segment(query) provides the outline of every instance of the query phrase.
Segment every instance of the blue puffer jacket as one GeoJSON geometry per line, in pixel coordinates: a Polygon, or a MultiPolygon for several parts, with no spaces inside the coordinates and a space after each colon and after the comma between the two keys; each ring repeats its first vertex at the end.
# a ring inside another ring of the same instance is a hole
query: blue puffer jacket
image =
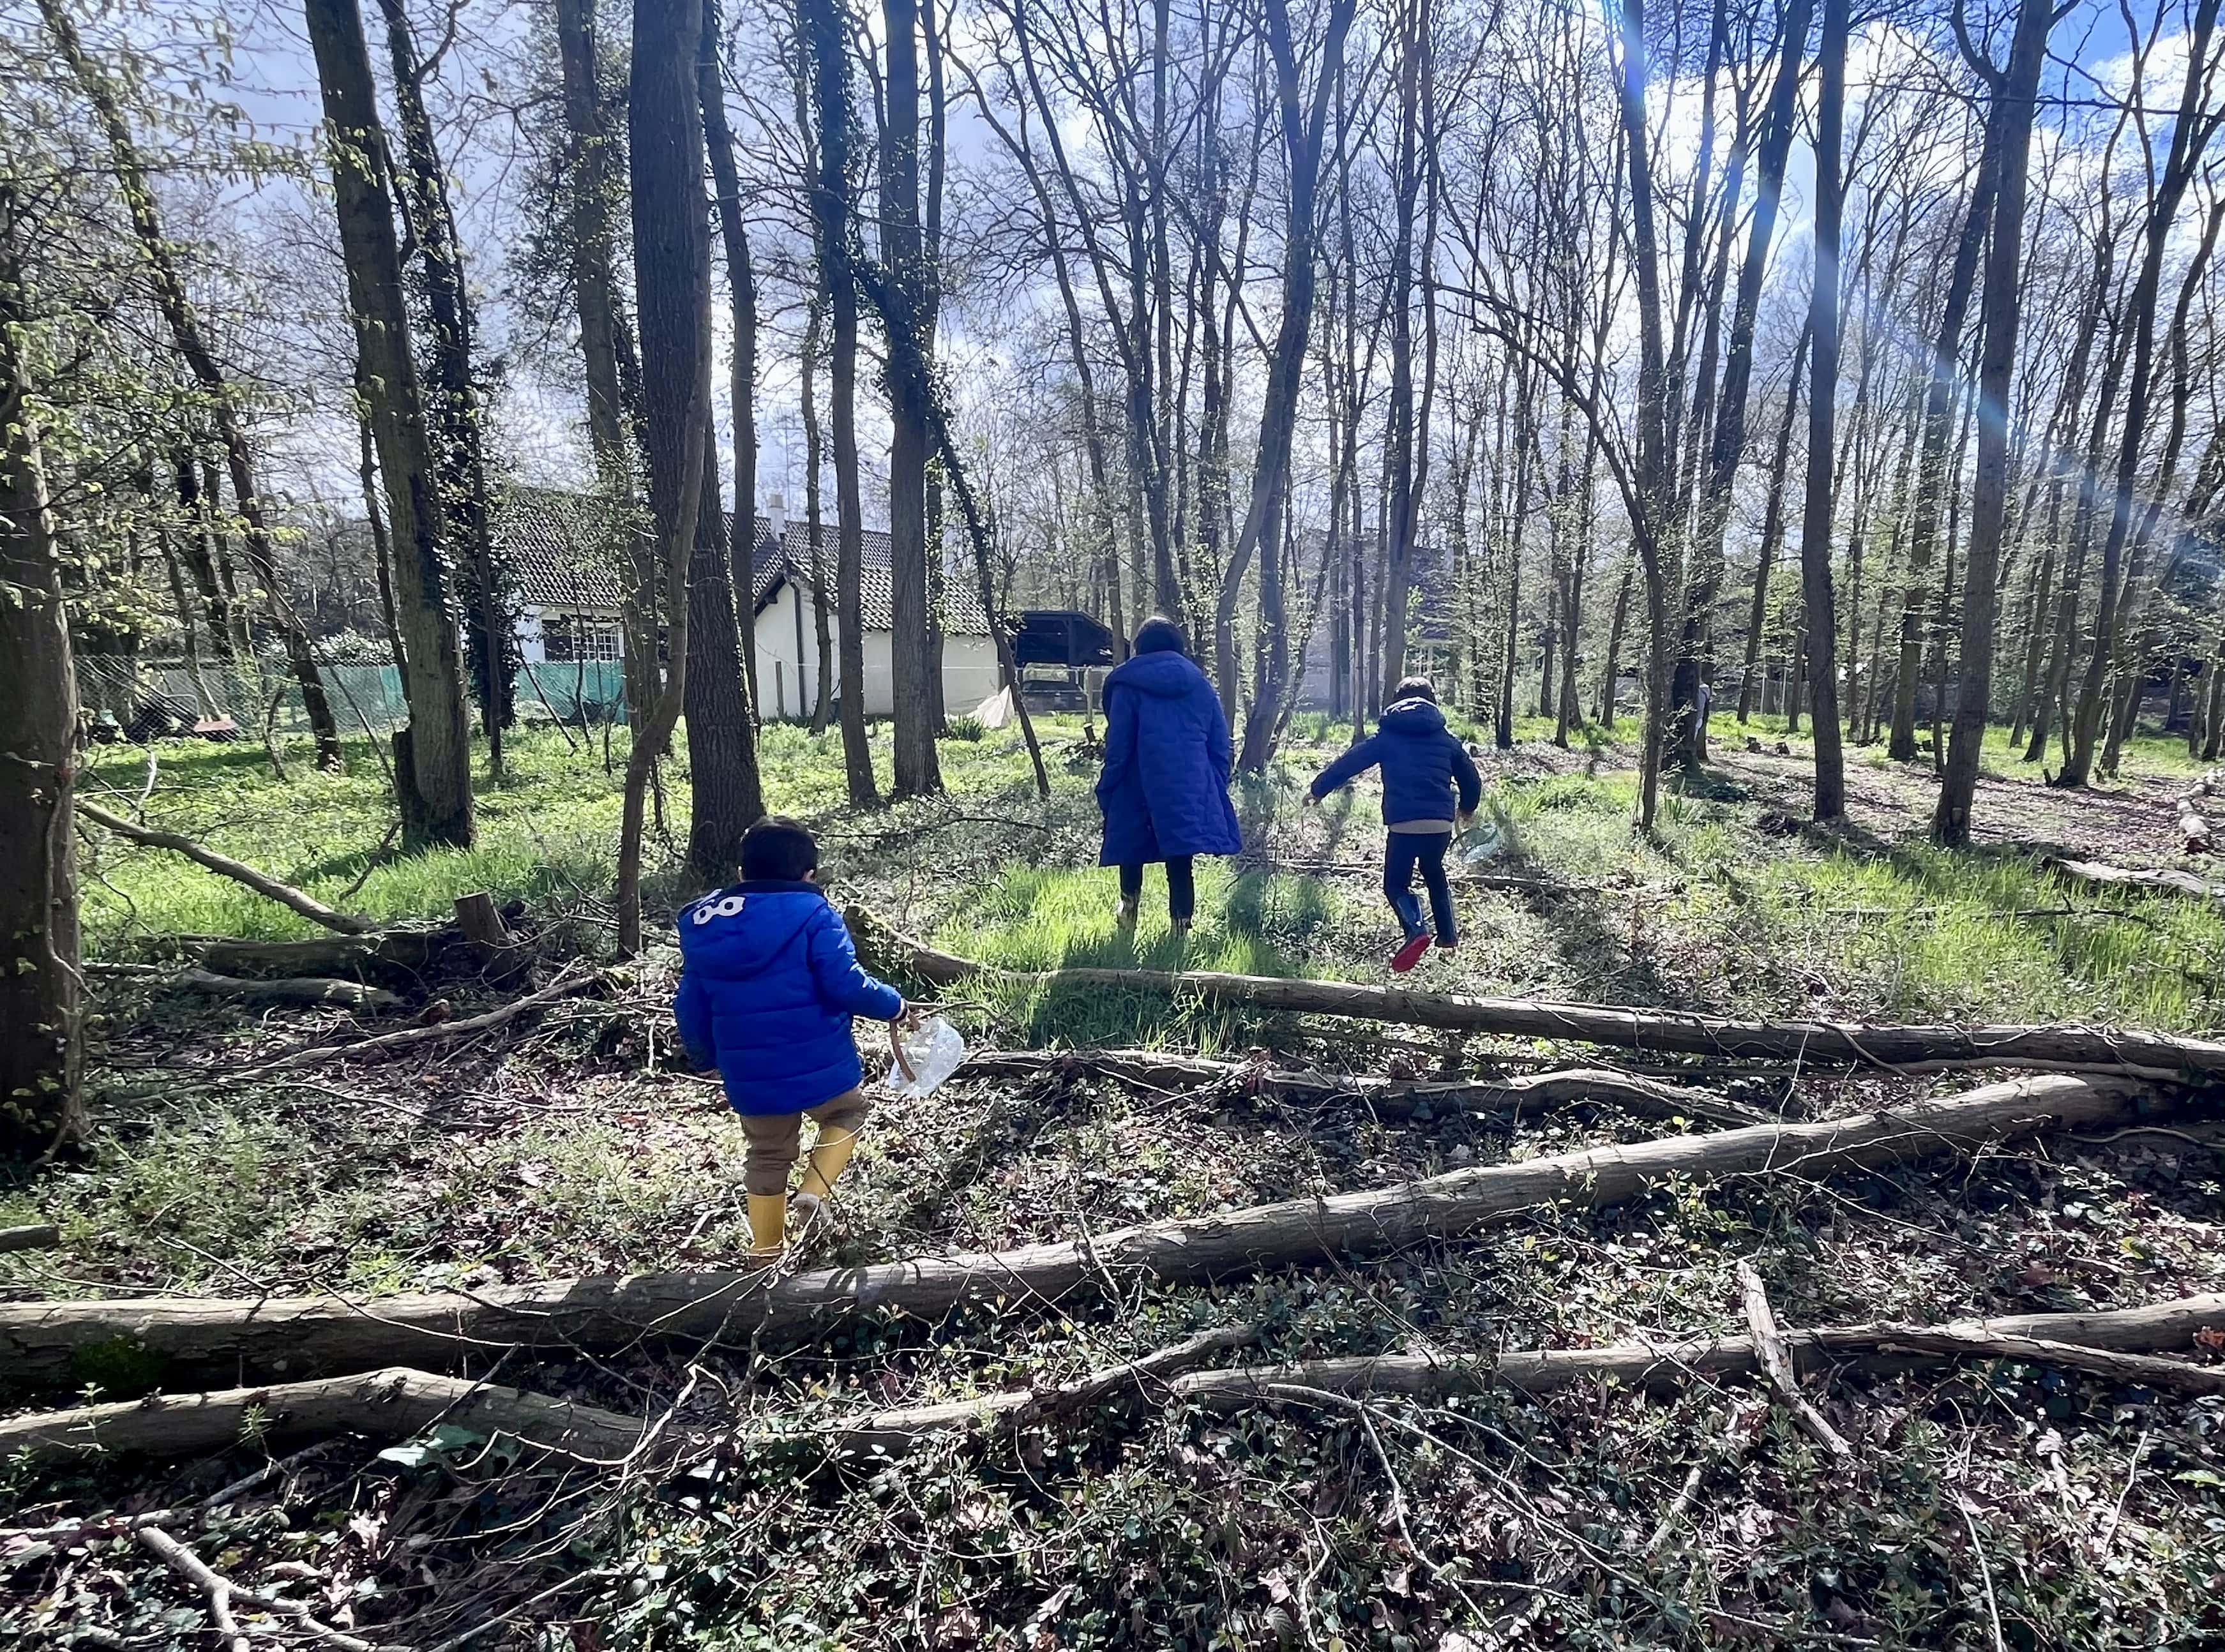
{"type": "Polygon", "coordinates": [[[1233,752],[1217,695],[1200,668],[1183,654],[1170,650],[1138,655],[1108,674],[1104,690],[1106,725],[1105,766],[1095,792],[1105,819],[1100,865],[1133,864],[1182,856],[1238,854],[1243,848],[1239,824],[1227,790],[1233,752]]]}
{"type": "Polygon", "coordinates": [[[717,1065],[735,1111],[753,1115],[796,1112],[834,1098],[860,1085],[864,1073],[851,1029],[853,1016],[889,1022],[903,1011],[902,994],[862,970],[845,923],[815,883],[751,880],[704,898],[682,909],[677,918],[683,970],[674,1010],[682,1042],[699,1066],[717,1065]]]}
{"type": "Polygon", "coordinates": [[[1441,708],[1427,699],[1411,698],[1392,703],[1382,712],[1377,731],[1335,759],[1312,783],[1313,796],[1322,798],[1372,766],[1380,765],[1383,784],[1383,818],[1386,825],[1452,818],[1455,788],[1461,813],[1475,810],[1480,800],[1480,776],[1463,745],[1448,729],[1441,708]]]}

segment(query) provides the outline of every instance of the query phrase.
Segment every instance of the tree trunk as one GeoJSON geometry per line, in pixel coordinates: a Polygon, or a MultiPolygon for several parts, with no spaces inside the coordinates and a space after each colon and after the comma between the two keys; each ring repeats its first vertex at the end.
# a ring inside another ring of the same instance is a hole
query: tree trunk
{"type": "Polygon", "coordinates": [[[1356,0],[1332,0],[1315,82],[1309,103],[1301,103],[1296,54],[1285,0],[1266,0],[1267,35],[1274,63],[1290,196],[1284,271],[1282,313],[1269,371],[1250,504],[1232,556],[1216,615],[1216,655],[1225,711],[1233,713],[1233,646],[1227,641],[1245,565],[1255,548],[1262,553],[1261,623],[1267,659],[1245,731],[1239,763],[1246,772],[1262,772],[1268,764],[1288,683],[1289,665],[1280,568],[1271,555],[1283,539],[1297,410],[1315,301],[1316,273],[1316,203],[1320,164],[1331,94],[1342,72],[1344,41],[1356,11],[1356,0]]]}
{"type": "Polygon", "coordinates": [[[809,558],[815,666],[811,732],[823,735],[834,712],[834,655],[832,580],[825,552],[822,496],[823,435],[816,394],[818,364],[823,353],[824,306],[816,294],[810,302],[800,374],[802,409],[806,440],[806,529],[809,558]]]}
{"type": "Polygon", "coordinates": [[[733,517],[729,540],[731,573],[750,715],[754,723],[762,721],[763,706],[756,642],[754,551],[758,444],[753,393],[758,377],[758,323],[755,269],[745,219],[733,137],[726,114],[717,0],[705,0],[705,41],[697,68],[706,144],[714,189],[734,330],[730,389],[733,446],[733,517]]]}
{"type": "Polygon", "coordinates": [[[2209,47],[2221,10],[2221,0],[2197,0],[2192,10],[2184,92],[2173,126],[2170,149],[2148,217],[2145,256],[2133,290],[2125,301],[2134,326],[2130,378],[2114,473],[2111,516],[2101,564],[2095,638],[2074,718],[2070,754],[2056,783],[2072,787],[2085,785],[2091,770],[2120,626],[2120,566],[2131,527],[2153,385],[2152,361],[2157,306],[2164,261],[2179,206],[2199,165],[2203,149],[2221,123],[2204,111],[2205,91],[2213,69],[2209,47]]]}
{"type": "Polygon", "coordinates": [[[851,193],[853,128],[846,18],[835,0],[798,0],[797,12],[809,74],[820,166],[810,195],[821,284],[827,296],[831,337],[831,434],[837,497],[838,666],[840,723],[848,797],[853,807],[874,807],[879,802],[864,706],[861,504],[855,416],[859,329],[856,254],[851,193]]]}
{"type": "Polygon", "coordinates": [[[0,677],[0,723],[9,750],[0,767],[0,839],[10,846],[0,874],[0,934],[8,938],[4,968],[0,968],[0,1161],[40,1160],[83,1135],[81,973],[73,810],[77,769],[78,706],[71,639],[27,354],[35,319],[20,281],[21,206],[12,190],[0,185],[0,653],[10,667],[0,677]]]}
{"type": "Polygon", "coordinates": [[[108,79],[86,53],[61,0],[40,0],[41,12],[80,88],[92,104],[108,144],[135,235],[147,262],[155,299],[181,358],[210,401],[245,535],[247,553],[257,581],[262,587],[269,621],[281,637],[315,738],[320,766],[337,770],[342,762],[338,725],[301,622],[291,607],[276,557],[234,389],[219,366],[177,264],[173,244],[165,237],[142,157],[108,79]]]}
{"type": "Polygon", "coordinates": [[[1997,152],[1998,196],[1985,282],[1980,371],[1978,448],[1965,573],[1963,630],[1956,706],[1933,831],[1937,840],[1949,846],[1968,844],[1991,687],[1997,573],[2006,505],[2009,459],[2008,410],[2019,320],[2019,282],[2030,144],[2040,81],[2053,19],[2050,0],[2021,0],[2006,71],[1996,83],[1987,136],[1997,152]]]}
{"type": "Polygon", "coordinates": [[[1796,348],[1785,391],[1785,401],[1774,446],[1764,523],[1758,554],[1737,715],[1739,723],[1746,725],[1751,715],[1766,623],[1766,603],[1771,578],[1784,535],[1785,486],[1789,471],[1792,434],[1800,399],[1800,383],[1812,335],[1804,326],[1796,348]]]}
{"type": "Polygon", "coordinates": [[[690,775],[690,827],[686,864],[690,892],[718,889],[739,877],[742,834],[764,813],[754,728],[738,642],[737,603],[712,433],[707,421],[688,588],[688,661],[683,689],[690,775]]]}
{"type": "Polygon", "coordinates": [[[1816,150],[1816,206],[1810,318],[1813,363],[1810,403],[1810,440],[1801,548],[1806,649],[1815,763],[1815,818],[1835,820],[1844,813],[1844,783],[1837,688],[1836,623],[1831,560],[1836,388],[1840,351],[1840,252],[1845,180],[1840,163],[1851,0],[1823,0],[1816,150]]]}
{"type": "MultiPolygon", "coordinates": [[[[924,382],[891,371],[887,380],[891,423],[889,487],[891,571],[893,787],[896,797],[921,796],[941,790],[934,726],[934,630],[926,532],[927,473],[931,446],[924,382]]],[[[929,283],[920,220],[920,91],[917,0],[883,0],[886,66],[882,102],[885,113],[880,137],[880,263],[891,309],[886,324],[908,329],[914,345],[932,361],[933,339],[922,336],[929,283]]]]}
{"type": "MultiPolygon", "coordinates": [[[[1697,706],[1700,681],[1699,639],[1721,580],[1724,542],[1738,468],[1743,454],[1758,314],[1797,112],[1798,90],[1813,0],[1791,0],[1780,22],[1779,61],[1759,146],[1757,192],[1746,251],[1740,269],[1727,355],[1700,498],[1692,573],[1688,584],[1683,637],[1669,693],[1671,705],[1678,709],[1670,761],[1688,764],[1699,757],[1696,725],[1688,723],[1680,708],[1697,706]]],[[[1764,560],[1757,577],[1754,613],[1759,615],[1774,549],[1765,533],[1764,560]]],[[[1748,687],[1742,687],[1740,720],[1746,720],[1748,687]]],[[[1750,684],[1754,627],[1750,627],[1747,677],[1750,684]]],[[[1735,193],[1725,206],[1726,220],[1735,217],[1735,193]]]]}
{"type": "Polygon", "coordinates": [[[466,667],[478,690],[493,780],[504,779],[504,733],[515,721],[514,680],[520,656],[516,634],[514,582],[499,556],[491,525],[491,491],[482,425],[488,409],[485,389],[474,375],[476,316],[464,273],[462,250],[442,161],[422,93],[422,69],[403,0],[377,0],[386,25],[407,175],[409,222],[415,235],[421,289],[431,333],[425,358],[427,412],[437,463],[443,543],[459,566],[463,600],[466,667]]]}
{"type": "Polygon", "coordinates": [[[568,139],[568,192],[571,272],[586,384],[588,426],[600,491],[619,526],[624,691],[629,720],[637,731],[650,718],[658,684],[659,585],[653,539],[638,525],[637,417],[622,361],[631,350],[618,293],[611,209],[618,193],[610,163],[614,147],[603,125],[594,0],[555,0],[568,139]]]}
{"type": "Polygon", "coordinates": [[[1916,759],[1915,708],[1923,651],[1922,612],[1928,593],[1924,589],[1944,495],[1960,478],[1947,469],[1962,332],[1998,187],[1999,155],[1994,144],[1987,141],[1956,250],[1939,327],[1934,344],[1922,421],[1922,456],[1917,474],[1888,750],[1892,761],[1910,762],[1916,759]]]}
{"type": "MultiPolygon", "coordinates": [[[[645,806],[650,778],[684,705],[691,649],[691,585],[706,459],[710,450],[710,269],[697,64],[702,37],[702,0],[635,0],[628,107],[628,149],[650,497],[659,566],[665,572],[669,660],[664,685],[648,718],[636,729],[625,773],[616,896],[618,949],[629,956],[640,953],[643,934],[640,887],[645,806]]],[[[730,630],[726,661],[737,691],[740,679],[730,630]]],[[[724,547],[717,548],[716,566],[725,573],[724,547]]]]}
{"type": "Polygon", "coordinates": [[[1390,388],[1385,440],[1389,483],[1382,592],[1383,630],[1374,675],[1384,699],[1404,673],[1412,558],[1419,528],[1420,493],[1417,472],[1423,462],[1417,450],[1413,357],[1412,301],[1416,206],[1424,174],[1421,124],[1430,42],[1430,0],[1401,0],[1392,14],[1398,38],[1398,115],[1389,295],[1391,325],[1390,388]]]}
{"type": "Polygon", "coordinates": [[[411,340],[383,130],[358,0],[305,0],[305,16],[318,66],[333,161],[332,175],[361,374],[377,389],[371,408],[395,555],[396,608],[406,651],[401,669],[410,721],[394,736],[396,782],[406,844],[469,847],[474,839],[469,736],[458,632],[441,533],[440,486],[411,340]]]}

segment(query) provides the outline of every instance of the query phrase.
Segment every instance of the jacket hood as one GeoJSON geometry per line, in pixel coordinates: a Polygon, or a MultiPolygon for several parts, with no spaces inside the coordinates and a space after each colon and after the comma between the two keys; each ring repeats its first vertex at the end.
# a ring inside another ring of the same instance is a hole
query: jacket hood
{"type": "Polygon", "coordinates": [[[717,978],[744,980],[758,975],[788,952],[827,904],[825,895],[811,883],[746,882],[703,898],[679,913],[676,921],[686,962],[717,978]]]}
{"type": "Polygon", "coordinates": [[[1417,697],[1398,701],[1385,708],[1379,718],[1379,726],[1384,732],[1409,737],[1441,734],[1446,731],[1445,718],[1440,707],[1432,702],[1417,697]]]}
{"type": "Polygon", "coordinates": [[[1107,674],[1106,687],[1129,687],[1160,698],[1178,699],[1187,694],[1205,680],[1201,670],[1186,655],[1170,650],[1135,655],[1107,674]]]}

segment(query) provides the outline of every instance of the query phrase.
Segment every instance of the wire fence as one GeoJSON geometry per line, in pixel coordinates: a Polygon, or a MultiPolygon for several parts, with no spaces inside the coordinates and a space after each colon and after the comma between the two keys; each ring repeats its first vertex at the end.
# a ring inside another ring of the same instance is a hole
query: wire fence
{"type": "MultiPolygon", "coordinates": [[[[300,686],[284,659],[274,656],[223,662],[81,655],[77,663],[80,703],[95,725],[136,740],[191,731],[258,735],[267,726],[288,733],[309,728],[300,686]]],[[[622,666],[617,661],[550,662],[522,666],[514,680],[516,710],[521,721],[560,721],[573,725],[625,721],[622,666]]],[[[319,674],[342,733],[384,734],[408,722],[408,709],[398,668],[390,661],[320,662],[319,674]]]]}

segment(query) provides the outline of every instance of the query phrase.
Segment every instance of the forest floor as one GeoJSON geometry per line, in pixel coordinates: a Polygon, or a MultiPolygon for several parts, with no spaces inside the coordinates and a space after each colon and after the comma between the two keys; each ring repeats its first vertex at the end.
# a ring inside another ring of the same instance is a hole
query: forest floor
{"type": "MultiPolygon", "coordinates": [[[[1096,1294],[724,1349],[469,1361],[466,1371],[639,1415],[668,1406],[695,1371],[730,1440],[662,1485],[485,1457],[482,1440],[339,1440],[206,1520],[197,1552],[243,1586],[282,1588],[379,1646],[571,1646],[1468,1649],[1488,1646],[2225,1647],[2225,1405],[2000,1363],[1809,1384],[1857,1459],[1836,1467],[1755,1383],[1695,1381],[1668,1398],[1594,1384],[1556,1395],[1207,1411],[1127,1407],[1010,1443],[947,1440],[898,1465],[832,1464],[730,1438],[770,1419],[803,1434],[859,1408],[983,1395],[1104,1368],[1221,1322],[1256,1326],[1261,1360],[1401,1350],[1453,1358],[1743,1329],[1737,1264],[1752,1262],[1791,1326],[2139,1305],[2225,1287],[2225,1145],[2200,1116],[2179,1128],[2037,1136],[1974,1159],[1820,1179],[1788,1173],[1668,1187],[1608,1211],[1542,1207],[1481,1237],[1204,1287],[1112,1279],[1096,1294]]],[[[60,1247],[0,1256],[5,1298],[372,1294],[735,1263],[746,1243],[739,1137],[714,1083],[677,1070],[669,1029],[670,936],[593,997],[381,1064],[249,1077],[269,1054],[370,1029],[339,1010],[256,1010],[178,994],[157,963],[182,935],[301,935],[289,913],[184,863],[86,830],[86,900],[96,994],[94,1136],[87,1154],[0,1194],[0,1222],[56,1222],[60,1247]]],[[[1562,751],[1534,725],[1486,770],[1512,844],[1457,892],[1465,940],[1411,978],[1417,988],[1737,1013],[1912,1021],[2081,1021],[2191,1032],[2225,1022],[2225,917],[2215,902],[2087,890],[2045,869],[2049,851],[2176,866],[2172,799],[2196,772],[2170,742],[2137,742],[2120,781],[2081,794],[2052,790],[2005,752],[1980,789],[1978,848],[1949,855],[1924,841],[1933,782],[1854,749],[1845,824],[1805,826],[1806,746],[1719,717],[1708,771],[1667,797],[1653,838],[1633,834],[1630,751],[1605,737],[1562,751]]],[[[1011,736],[943,744],[948,796],[861,813],[843,806],[839,741],[778,727],[764,742],[769,801],[820,829],[836,895],[950,951],[1016,969],[1128,963],[1384,982],[1395,927],[1377,890],[1379,827],[1366,789],[1302,813],[1299,789],[1338,737],[1305,718],[1273,774],[1238,791],[1249,853],[1202,872],[1199,927],[1178,944],[1150,883],[1138,933],[1116,931],[1079,720],[1045,725],[1055,795],[1039,802],[1011,736]]],[[[960,1078],[872,1124],[813,1265],[980,1250],[1398,1181],[1671,1130],[1606,1105],[1522,1122],[1461,1114],[1394,1122],[1355,1102],[1304,1108],[1223,1086],[1156,1092],[1055,1071],[1021,1082],[960,1078]]],[[[474,852],[386,859],[384,776],[361,745],[346,775],[273,777],[261,751],[178,744],[99,755],[110,800],[368,916],[440,917],[458,894],[491,890],[548,962],[607,956],[618,781],[599,752],[539,729],[518,735],[474,852]]],[[[1535,1045],[986,978],[942,999],[972,1045],[1248,1052],[1336,1073],[1512,1072],[1553,1062],[1535,1045]]],[[[201,1595],[119,1534],[55,1542],[0,1536],[0,1639],[138,1649],[211,1644],[201,1595]]],[[[265,1460],[250,1440],[218,1460],[0,1467],[0,1522],[26,1529],[105,1510],[184,1507],[265,1460]]],[[[1975,1076],[1846,1078],[1715,1067],[1680,1073],[1790,1117],[1826,1117],[1969,1086],[1975,1076]]],[[[437,998],[460,1017],[523,989],[453,977],[416,984],[405,1015],[437,998]]],[[[685,759],[670,765],[664,815],[685,826],[685,759]]]]}

